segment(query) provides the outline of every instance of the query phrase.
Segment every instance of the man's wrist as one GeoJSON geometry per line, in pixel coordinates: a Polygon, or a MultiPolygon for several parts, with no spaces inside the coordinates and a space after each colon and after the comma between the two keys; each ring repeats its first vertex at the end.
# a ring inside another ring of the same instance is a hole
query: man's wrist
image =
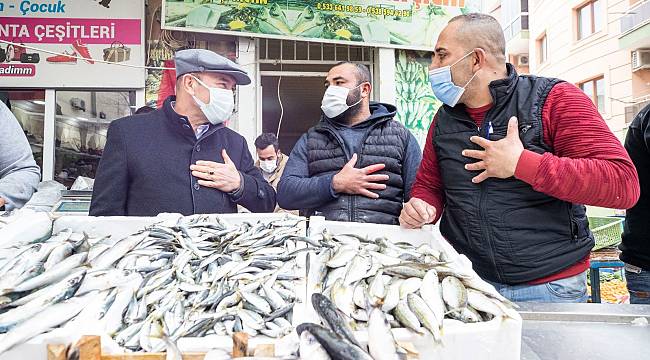
{"type": "Polygon", "coordinates": [[[341,192],[340,190],[340,186],[337,178],[338,174],[336,174],[332,177],[331,184],[331,190],[333,194],[337,194],[341,192]]]}
{"type": "Polygon", "coordinates": [[[239,199],[242,195],[243,194],[244,182],[243,174],[241,172],[237,172],[239,173],[240,181],[240,183],[238,188],[228,193],[233,199],[239,199]]]}

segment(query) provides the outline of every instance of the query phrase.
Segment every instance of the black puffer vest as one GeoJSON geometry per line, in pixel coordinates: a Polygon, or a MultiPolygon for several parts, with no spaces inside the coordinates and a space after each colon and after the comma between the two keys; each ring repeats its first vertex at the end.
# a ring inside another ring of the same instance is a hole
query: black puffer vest
{"type": "Polygon", "coordinates": [[[493,100],[493,106],[488,112],[479,130],[462,105],[454,107],[444,106],[438,111],[435,129],[434,144],[439,166],[445,189],[446,203],[440,225],[441,234],[452,243],[455,248],[469,258],[478,274],[487,280],[508,284],[526,283],[554,274],[575,264],[587,256],[594,244],[593,236],[590,232],[585,207],[560,200],[536,191],[528,184],[513,177],[506,179],[491,178],[477,185],[470,181],[480,172],[464,170],[465,165],[477,161],[460,155],[463,149],[483,149],[468,140],[475,135],[486,137],[491,123],[494,132],[489,135],[490,140],[501,140],[507,133],[508,120],[513,116],[518,117],[519,135],[525,148],[540,154],[553,151],[543,142],[542,109],[549,92],[561,80],[529,76],[518,76],[512,66],[508,63],[508,78],[490,83],[490,90],[493,100]]]}
{"type": "MultiPolygon", "coordinates": [[[[363,140],[355,167],[361,168],[378,163],[385,163],[385,169],[375,174],[388,174],[387,188],[376,192],[381,196],[377,199],[371,199],[364,196],[342,194],[335,200],[317,209],[312,209],[315,215],[322,215],[328,220],[388,224],[398,224],[398,220],[404,199],[404,181],[402,175],[402,166],[409,137],[408,131],[403,125],[389,117],[376,119],[374,124],[369,126],[363,140]]],[[[307,140],[309,168],[309,176],[314,176],[337,173],[342,169],[352,156],[346,149],[344,142],[333,125],[326,119],[321,119],[320,123],[308,131],[307,140]]]]}

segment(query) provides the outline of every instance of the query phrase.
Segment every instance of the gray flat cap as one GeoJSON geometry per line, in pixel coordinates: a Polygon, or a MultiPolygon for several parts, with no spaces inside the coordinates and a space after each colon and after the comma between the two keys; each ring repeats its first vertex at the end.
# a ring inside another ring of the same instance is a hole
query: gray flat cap
{"type": "Polygon", "coordinates": [[[251,80],[247,73],[239,65],[228,59],[211,51],[203,49],[187,49],[175,52],[175,60],[176,74],[177,78],[184,74],[196,72],[214,72],[227,74],[235,78],[237,85],[247,85],[251,83],[251,80]]]}

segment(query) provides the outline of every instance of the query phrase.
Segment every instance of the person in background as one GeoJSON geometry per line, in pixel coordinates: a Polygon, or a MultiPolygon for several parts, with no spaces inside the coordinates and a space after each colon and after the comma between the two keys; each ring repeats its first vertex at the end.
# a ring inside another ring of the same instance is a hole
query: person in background
{"type": "Polygon", "coordinates": [[[4,103],[0,102],[0,134],[2,134],[2,139],[0,139],[0,208],[8,211],[22,207],[30,199],[39,183],[40,179],[40,169],[34,160],[30,145],[18,121],[14,115],[4,103]]]}
{"type": "Polygon", "coordinates": [[[620,259],[625,263],[625,275],[630,296],[630,304],[650,304],[650,104],[638,114],[629,126],[625,142],[625,147],[637,169],[641,190],[639,200],[635,206],[627,210],[622,241],[619,247],[621,251],[620,259]]]}
{"type": "Polygon", "coordinates": [[[112,122],[108,130],[106,146],[97,171],[90,211],[93,216],[154,216],[160,213],[202,214],[209,213],[235,213],[238,204],[254,212],[272,212],[276,205],[275,192],[255,166],[245,138],[222,124],[232,115],[234,107],[234,92],[236,85],[251,84],[248,74],[235,63],[208,50],[190,49],[176,52],[175,59],[177,79],[175,96],[168,97],[162,108],[145,114],[131,116],[112,122]]]}
{"type": "MultiPolygon", "coordinates": [[[[260,168],[263,176],[277,191],[277,186],[281,178],[289,158],[289,157],[281,152],[279,145],[279,141],[275,134],[269,133],[264,133],[257,137],[255,141],[256,151],[258,159],[255,164],[256,167],[260,168]]],[[[278,206],[276,206],[275,212],[286,212],[278,206]]],[[[297,215],[297,212],[291,212],[294,213],[297,215]]]]}
{"type": "Polygon", "coordinates": [[[323,215],[327,220],[390,224],[396,224],[404,202],[409,199],[410,190],[421,158],[421,150],[414,136],[400,123],[394,119],[397,110],[395,106],[369,101],[372,88],[370,72],[367,67],[361,64],[342,62],[331,68],[325,82],[326,89],[321,106],[323,113],[319,123],[302,136],[292,150],[284,173],[278,185],[278,205],[284,209],[301,210],[318,215],[323,215]]]}
{"type": "Polygon", "coordinates": [[[265,179],[276,189],[279,181],[283,173],[289,156],[284,155],[279,148],[279,143],[277,137],[271,133],[264,133],[256,138],[255,143],[258,159],[255,164],[261,171],[265,179]]]}
{"type": "Polygon", "coordinates": [[[631,208],[639,197],[639,184],[635,168],[623,146],[611,131],[588,96],[574,85],[558,79],[518,75],[511,64],[506,63],[504,34],[497,20],[485,14],[466,14],[453,18],[438,37],[429,78],[435,96],[444,103],[433,119],[426,142],[423,158],[412,192],[412,198],[404,207],[399,221],[405,228],[416,228],[440,220],[440,232],[459,252],[466,255],[479,275],[493,284],[502,295],[514,301],[553,302],[584,302],[587,298],[586,271],[589,267],[589,255],[594,243],[583,204],[615,208],[631,208]]]}

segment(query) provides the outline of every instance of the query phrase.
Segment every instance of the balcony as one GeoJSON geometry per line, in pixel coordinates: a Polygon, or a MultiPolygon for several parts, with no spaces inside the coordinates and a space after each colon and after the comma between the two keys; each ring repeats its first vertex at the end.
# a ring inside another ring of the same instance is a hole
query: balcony
{"type": "Polygon", "coordinates": [[[522,13],[503,29],[506,42],[507,53],[514,55],[529,53],[529,46],[528,13],[522,13]]]}
{"type": "Polygon", "coordinates": [[[628,10],[627,14],[622,17],[620,22],[621,28],[621,34],[619,37],[619,47],[622,49],[629,49],[650,48],[650,0],[646,0],[636,4],[628,10]]]}

